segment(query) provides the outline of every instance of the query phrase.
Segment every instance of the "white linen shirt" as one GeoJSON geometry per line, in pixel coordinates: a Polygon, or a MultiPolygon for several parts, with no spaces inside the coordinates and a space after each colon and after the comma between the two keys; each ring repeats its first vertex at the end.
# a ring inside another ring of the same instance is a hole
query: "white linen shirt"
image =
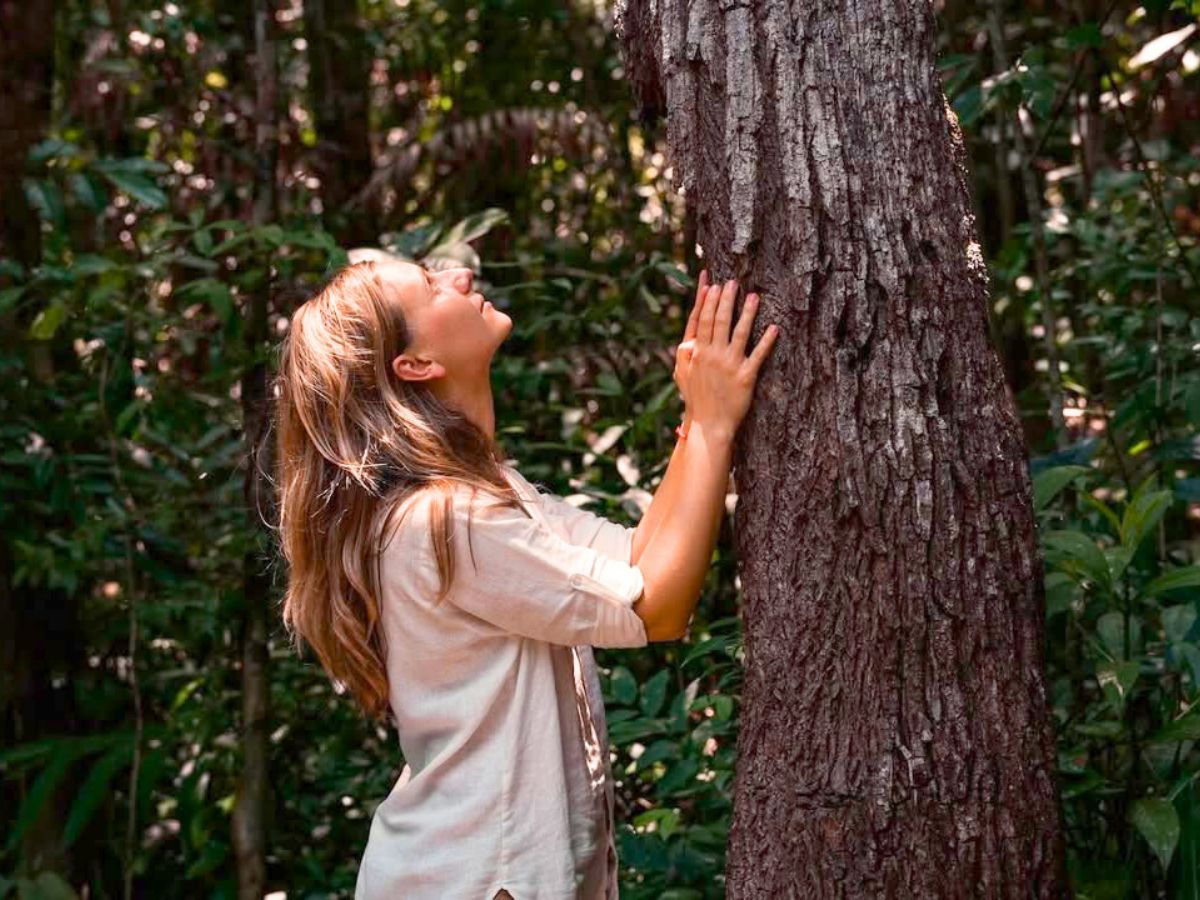
{"type": "Polygon", "coordinates": [[[456,562],[453,584],[441,604],[434,602],[439,582],[431,538],[430,509],[442,499],[426,491],[406,501],[406,510],[381,559],[382,625],[386,642],[389,698],[406,764],[389,796],[376,808],[358,874],[355,900],[490,900],[504,888],[516,900],[617,899],[617,864],[613,835],[613,801],[604,711],[591,647],[639,647],[648,643],[643,622],[631,607],[645,588],[640,570],[630,562],[633,531],[539,491],[509,465],[505,471],[530,515],[495,505],[493,497],[463,488],[455,493],[451,540],[456,562]]]}

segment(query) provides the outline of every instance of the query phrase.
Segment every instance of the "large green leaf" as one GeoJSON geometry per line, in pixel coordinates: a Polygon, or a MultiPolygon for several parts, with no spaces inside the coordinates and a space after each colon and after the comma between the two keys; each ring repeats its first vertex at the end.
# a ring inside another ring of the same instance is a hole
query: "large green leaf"
{"type": "Polygon", "coordinates": [[[1171,721],[1150,738],[1151,742],[1164,743],[1177,742],[1187,740],[1200,740],[1200,712],[1189,712],[1177,719],[1171,721]]]}
{"type": "Polygon", "coordinates": [[[1034,494],[1034,508],[1039,511],[1046,507],[1068,484],[1080,477],[1092,471],[1090,467],[1084,466],[1069,465],[1056,467],[1044,470],[1035,477],[1033,482],[1034,494]]]}
{"type": "Polygon", "coordinates": [[[78,895],[69,883],[59,874],[49,871],[39,873],[34,879],[20,878],[16,879],[17,893],[17,900],[78,900],[78,895]]]}
{"type": "Polygon", "coordinates": [[[1171,503],[1172,495],[1171,491],[1148,491],[1137,495],[1126,507],[1121,526],[1121,539],[1123,544],[1131,550],[1135,550],[1157,526],[1171,503]]]}
{"type": "Polygon", "coordinates": [[[46,767],[40,772],[19,807],[5,846],[6,851],[11,852],[18,846],[25,833],[41,811],[67,773],[75,757],[73,745],[65,741],[55,751],[46,767]]]}
{"type": "Polygon", "coordinates": [[[1140,799],[1133,804],[1130,814],[1130,819],[1153,850],[1164,870],[1168,869],[1180,836],[1180,821],[1174,806],[1168,799],[1154,797],[1140,799]]]}
{"type": "Polygon", "coordinates": [[[97,758],[85,780],[74,797],[63,832],[63,841],[68,847],[77,839],[109,793],[109,786],[114,776],[128,765],[132,749],[129,744],[116,746],[97,758]]]}
{"type": "Polygon", "coordinates": [[[1162,612],[1162,622],[1166,638],[1171,642],[1183,641],[1197,619],[1197,612],[1195,606],[1190,604],[1182,604],[1166,608],[1162,612]]]}
{"type": "Polygon", "coordinates": [[[610,687],[613,698],[616,702],[626,705],[633,704],[636,700],[638,691],[637,682],[631,671],[623,666],[616,666],[612,671],[610,679],[610,687]]]}
{"type": "Polygon", "coordinates": [[[662,708],[666,698],[666,693],[670,675],[669,670],[663,669],[653,676],[642,686],[640,708],[645,715],[652,717],[658,715],[662,708]]]}
{"type": "Polygon", "coordinates": [[[150,178],[143,174],[122,169],[105,168],[101,170],[104,176],[112,185],[138,202],[153,210],[163,209],[167,206],[168,198],[161,188],[150,178]]]}
{"type": "Polygon", "coordinates": [[[40,311],[34,319],[29,328],[29,336],[35,340],[49,340],[53,338],[59,328],[66,319],[67,315],[67,308],[62,303],[53,303],[40,311]]]}
{"type": "Polygon", "coordinates": [[[1057,565],[1065,571],[1081,576],[1097,585],[1107,589],[1111,586],[1109,565],[1102,551],[1088,535],[1072,530],[1049,531],[1042,537],[1047,562],[1057,565]]]}
{"type": "Polygon", "coordinates": [[[508,221],[508,215],[505,210],[498,208],[489,208],[468,216],[449,228],[443,235],[439,244],[452,244],[469,242],[485,235],[497,226],[508,221]]]}
{"type": "Polygon", "coordinates": [[[1200,565],[1190,565],[1168,571],[1153,580],[1143,589],[1142,594],[1147,597],[1156,597],[1164,593],[1175,590],[1200,587],[1200,565]]]}

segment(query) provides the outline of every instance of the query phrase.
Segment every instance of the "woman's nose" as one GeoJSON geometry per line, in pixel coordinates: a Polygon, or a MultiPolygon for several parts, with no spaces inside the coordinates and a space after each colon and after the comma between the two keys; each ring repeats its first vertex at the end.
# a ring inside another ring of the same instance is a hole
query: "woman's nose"
{"type": "Polygon", "coordinates": [[[453,277],[453,283],[456,289],[465,294],[470,293],[473,287],[473,270],[464,267],[456,271],[453,277]]]}

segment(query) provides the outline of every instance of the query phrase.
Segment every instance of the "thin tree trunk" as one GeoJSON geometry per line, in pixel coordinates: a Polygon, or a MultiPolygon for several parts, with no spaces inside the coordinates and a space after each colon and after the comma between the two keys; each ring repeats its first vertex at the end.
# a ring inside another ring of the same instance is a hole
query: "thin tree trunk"
{"type": "Polygon", "coordinates": [[[665,103],[672,160],[697,208],[701,243],[714,278],[734,277],[764,296],[756,333],[773,320],[783,331],[737,444],[735,537],[744,591],[745,677],[726,888],[730,898],[922,897],[1061,897],[1066,891],[1043,672],[1041,565],[1020,428],[987,327],[988,279],[971,212],[960,132],[935,74],[935,23],[930,5],[839,1],[802,5],[772,0],[752,4],[707,0],[631,0],[621,19],[632,81],[657,105],[665,103]]]}
{"type": "Polygon", "coordinates": [[[349,209],[349,202],[363,187],[372,174],[372,162],[369,138],[369,55],[359,16],[359,4],[354,0],[303,0],[309,67],[309,87],[318,139],[322,205],[327,223],[346,218],[339,235],[345,245],[363,244],[373,237],[365,208],[349,209]]]}
{"type": "Polygon", "coordinates": [[[27,201],[22,184],[29,149],[47,134],[51,109],[51,96],[54,73],[54,39],[55,3],[51,0],[0,0],[0,90],[4,91],[0,110],[0,256],[17,260],[27,265],[36,264],[41,255],[41,237],[37,219],[27,201]]]}
{"type": "MultiPolygon", "coordinates": [[[[242,770],[232,824],[240,900],[261,900],[266,888],[266,826],[269,791],[269,702],[268,653],[270,585],[265,558],[252,546],[243,560],[244,603],[241,642],[243,746],[242,770]]],[[[274,221],[277,205],[275,173],[278,159],[278,81],[273,0],[253,0],[254,68],[257,88],[256,117],[256,189],[253,212],[254,224],[263,225],[274,221]]],[[[262,529],[260,512],[265,494],[261,470],[260,450],[264,430],[267,374],[263,351],[267,336],[269,289],[254,293],[247,303],[245,332],[248,360],[241,382],[244,438],[247,456],[244,489],[249,528],[257,535],[262,529]]]]}
{"type": "MultiPolygon", "coordinates": [[[[59,588],[12,585],[13,558],[11,534],[0,537],[0,690],[0,748],[71,733],[77,719],[71,682],[80,656],[78,597],[59,588]]],[[[42,262],[41,222],[27,201],[23,185],[29,149],[48,135],[51,118],[56,4],[51,0],[0,0],[0,256],[31,270],[42,262]]],[[[43,801],[37,816],[25,831],[15,869],[25,875],[48,869],[70,876],[71,859],[64,844],[62,830],[75,785],[68,777],[43,801]]],[[[43,382],[53,380],[53,360],[49,343],[27,339],[27,328],[41,306],[30,302],[20,313],[8,313],[0,319],[0,343],[27,354],[28,371],[43,382]]],[[[0,783],[0,808],[15,811],[32,786],[31,780],[0,783]]],[[[6,415],[16,415],[20,400],[16,391],[11,402],[0,404],[6,415]]]]}
{"type": "MultiPolygon", "coordinates": [[[[1036,279],[1043,332],[1043,347],[1047,362],[1046,389],[1050,424],[1057,449],[1065,449],[1069,437],[1065,426],[1062,379],[1057,340],[1057,317],[1055,313],[1050,278],[1042,193],[1024,132],[1019,112],[1014,116],[1012,132],[1018,167],[1021,171],[1023,187],[1031,230],[1036,279]]],[[[990,38],[997,75],[1009,69],[1000,0],[991,0],[988,15],[990,38]]]]}

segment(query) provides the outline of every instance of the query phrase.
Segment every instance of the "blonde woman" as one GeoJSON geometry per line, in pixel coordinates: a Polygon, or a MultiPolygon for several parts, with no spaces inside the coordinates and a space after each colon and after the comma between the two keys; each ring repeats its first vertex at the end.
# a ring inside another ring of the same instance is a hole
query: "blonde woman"
{"type": "Polygon", "coordinates": [[[371,717],[394,720],[406,764],[395,787],[375,812],[357,881],[356,900],[616,898],[617,875],[606,729],[591,647],[635,647],[684,635],[704,581],[721,518],[734,434],[748,409],[758,372],[777,337],[774,325],[745,353],[758,297],[750,294],[734,326],[736,283],[710,287],[703,275],[676,359],[675,376],[687,409],[665,477],[638,527],[625,528],[540,491],[503,459],[495,439],[490,364],[513,324],[477,291],[468,268],[432,272],[412,263],[361,262],[345,268],[294,314],[282,351],[278,419],[282,546],[289,566],[284,621],[371,717]]]}

